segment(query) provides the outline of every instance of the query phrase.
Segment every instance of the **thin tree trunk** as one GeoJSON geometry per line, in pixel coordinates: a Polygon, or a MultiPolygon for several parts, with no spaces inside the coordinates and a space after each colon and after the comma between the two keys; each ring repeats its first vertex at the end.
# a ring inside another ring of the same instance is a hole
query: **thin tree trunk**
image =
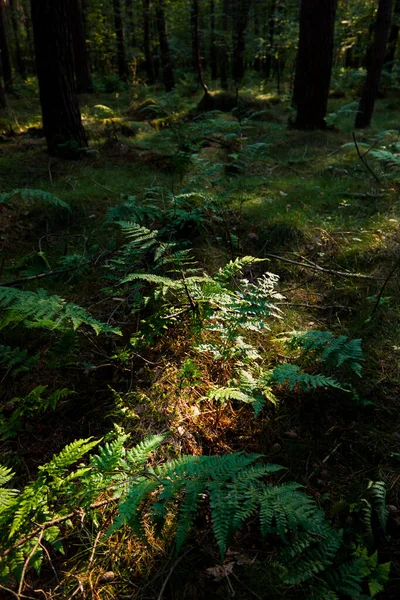
{"type": "Polygon", "coordinates": [[[28,66],[28,72],[36,75],[35,48],[34,50],[33,32],[32,21],[31,17],[30,4],[29,0],[26,2],[22,3],[23,20],[23,24],[26,34],[27,45],[26,52],[29,59],[27,60],[28,66]]]}
{"type": "Polygon", "coordinates": [[[381,75],[383,68],[386,48],[389,36],[392,12],[393,8],[393,0],[379,0],[379,4],[373,29],[373,38],[370,46],[367,52],[367,57],[366,61],[367,67],[367,74],[356,116],[355,123],[355,128],[364,128],[370,125],[371,121],[376,97],[378,92],[381,75]]]}
{"type": "Polygon", "coordinates": [[[76,84],[77,93],[89,93],[93,91],[93,87],[90,70],[89,54],[86,42],[86,37],[84,24],[83,11],[81,0],[70,0],[70,9],[71,27],[73,47],[76,84]]]}
{"type": "Polygon", "coordinates": [[[238,84],[245,74],[244,56],[245,54],[245,33],[247,26],[251,0],[235,0],[232,6],[233,8],[233,21],[232,54],[232,72],[233,80],[238,84]]]}
{"type": "Polygon", "coordinates": [[[137,45],[135,33],[135,29],[134,25],[135,23],[134,18],[133,5],[132,0],[126,0],[125,6],[126,6],[127,35],[128,45],[131,49],[135,48],[137,45]]]}
{"type": "Polygon", "coordinates": [[[155,79],[153,62],[152,58],[150,38],[150,0],[143,0],[143,43],[145,59],[145,67],[147,78],[149,84],[153,84],[155,79]]]}
{"type": "Polygon", "coordinates": [[[395,55],[398,41],[400,26],[400,0],[395,0],[394,3],[393,15],[392,24],[390,30],[386,53],[384,61],[385,67],[389,72],[392,72],[394,64],[395,55]]]}
{"type": "Polygon", "coordinates": [[[190,20],[191,32],[192,54],[192,68],[194,72],[198,72],[198,65],[200,57],[199,38],[198,21],[199,23],[199,5],[198,0],[191,0],[190,7],[190,20]]]}
{"type": "Polygon", "coordinates": [[[191,0],[191,21],[192,43],[192,57],[193,67],[195,71],[198,75],[198,79],[205,93],[208,94],[208,89],[204,81],[203,71],[201,61],[200,47],[199,34],[199,5],[198,0],[191,0]]]}
{"type": "Polygon", "coordinates": [[[217,54],[216,48],[215,27],[215,0],[210,0],[210,58],[211,78],[212,82],[216,80],[218,75],[217,54]]]}
{"type": "Polygon", "coordinates": [[[166,92],[170,92],[175,86],[170,50],[168,41],[164,8],[164,0],[157,0],[156,9],[156,17],[160,48],[161,62],[163,73],[164,84],[166,92]]]}
{"type": "Polygon", "coordinates": [[[8,45],[6,33],[5,18],[5,7],[4,0],[0,0],[0,48],[2,68],[3,77],[5,90],[6,90],[12,87],[12,71],[11,67],[9,50],[8,45]]]}
{"type": "Polygon", "coordinates": [[[114,18],[115,31],[116,35],[117,43],[117,54],[118,70],[119,76],[122,81],[127,82],[128,80],[128,68],[125,51],[124,40],[124,33],[122,19],[121,8],[121,4],[120,0],[113,0],[114,18]]]}
{"type": "Polygon", "coordinates": [[[228,90],[228,82],[229,62],[228,47],[227,43],[228,29],[229,11],[230,7],[229,0],[223,0],[222,17],[221,27],[222,31],[222,38],[220,48],[220,74],[221,86],[223,90],[228,90]]]}
{"type": "Polygon", "coordinates": [[[47,140],[48,152],[53,155],[70,158],[78,158],[87,146],[87,141],[81,118],[75,87],[73,65],[72,41],[69,26],[69,0],[31,0],[31,9],[38,79],[44,131],[47,140]]]}
{"type": "Polygon", "coordinates": [[[269,79],[271,74],[273,55],[274,57],[274,44],[275,22],[276,0],[272,0],[270,7],[270,11],[267,18],[268,24],[268,46],[266,55],[265,68],[265,78],[269,79]]]}
{"type": "Polygon", "coordinates": [[[5,109],[7,106],[7,104],[3,86],[2,82],[2,78],[1,69],[0,67],[0,109],[5,109]]]}
{"type": "Polygon", "coordinates": [[[296,120],[294,126],[299,129],[326,129],[325,118],[326,114],[333,58],[334,28],[337,0],[302,0],[300,12],[300,24],[299,45],[293,95],[293,103],[297,110],[296,120]]]}
{"type": "Polygon", "coordinates": [[[11,22],[14,36],[15,56],[15,62],[17,71],[22,78],[25,78],[26,72],[25,63],[22,57],[20,42],[19,30],[18,23],[18,0],[9,0],[10,11],[11,15],[11,22]]]}

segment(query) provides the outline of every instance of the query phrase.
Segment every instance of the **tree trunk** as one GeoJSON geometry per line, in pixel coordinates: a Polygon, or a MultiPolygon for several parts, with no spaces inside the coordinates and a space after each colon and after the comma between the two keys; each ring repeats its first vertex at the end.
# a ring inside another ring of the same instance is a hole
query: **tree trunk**
{"type": "Polygon", "coordinates": [[[1,78],[1,67],[0,70],[0,109],[5,109],[7,106],[4,90],[1,78]]]}
{"type": "Polygon", "coordinates": [[[120,0],[113,0],[114,17],[114,21],[117,44],[117,53],[118,71],[120,79],[125,82],[128,82],[128,67],[126,59],[125,49],[124,44],[124,33],[122,19],[121,8],[121,4],[120,0]]]}
{"type": "Polygon", "coordinates": [[[5,90],[6,90],[12,87],[12,71],[11,67],[9,50],[7,40],[6,34],[5,17],[5,7],[4,0],[0,0],[0,48],[2,68],[3,77],[5,90]]]}
{"type": "Polygon", "coordinates": [[[233,10],[233,26],[232,49],[232,72],[233,80],[239,84],[245,73],[244,57],[245,53],[245,33],[247,25],[251,0],[235,0],[232,6],[233,10]]]}
{"type": "Polygon", "coordinates": [[[155,79],[153,62],[152,57],[150,39],[150,0],[143,0],[143,43],[145,59],[145,67],[147,78],[149,84],[153,84],[155,79]]]}
{"type": "Polygon", "coordinates": [[[393,15],[392,24],[390,30],[386,53],[384,61],[385,67],[389,72],[392,72],[394,64],[394,60],[396,51],[399,33],[400,25],[400,0],[395,0],[394,3],[393,15]]]}
{"type": "Polygon", "coordinates": [[[212,82],[216,80],[218,75],[217,70],[217,53],[216,49],[215,28],[215,0],[210,0],[210,58],[211,78],[212,82]]]}
{"type": "Polygon", "coordinates": [[[47,140],[48,152],[53,155],[68,158],[78,158],[87,146],[87,141],[81,118],[74,82],[72,42],[69,27],[69,0],[31,0],[31,9],[38,79],[44,131],[47,140]]]}
{"type": "Polygon", "coordinates": [[[93,88],[90,70],[89,54],[86,42],[86,37],[84,23],[83,12],[81,0],[70,0],[70,9],[71,27],[73,47],[76,84],[77,93],[88,93],[93,92],[93,88]]]}
{"type": "Polygon", "coordinates": [[[23,59],[20,44],[20,39],[18,23],[19,18],[18,11],[18,0],[9,0],[9,3],[11,15],[11,22],[14,36],[15,56],[15,63],[18,74],[24,79],[26,74],[25,63],[23,59]]]}
{"type": "Polygon", "coordinates": [[[271,74],[273,55],[274,57],[274,44],[275,22],[276,0],[272,0],[268,17],[268,46],[266,55],[265,68],[265,78],[268,80],[271,74]]]}
{"type": "Polygon", "coordinates": [[[36,70],[35,53],[33,37],[33,31],[31,15],[30,6],[30,1],[28,0],[28,2],[24,2],[21,4],[23,16],[23,25],[25,30],[26,36],[26,43],[27,45],[26,50],[27,60],[28,68],[28,72],[36,75],[37,71],[36,70]]]}
{"type": "Polygon", "coordinates": [[[157,0],[156,9],[156,17],[160,48],[160,55],[163,72],[163,79],[166,92],[170,92],[175,86],[170,50],[168,41],[164,8],[164,0],[157,0]]]}
{"type": "Polygon", "coordinates": [[[393,0],[379,0],[376,18],[373,28],[373,38],[367,53],[367,74],[356,116],[355,123],[355,128],[364,128],[370,125],[376,97],[378,92],[381,75],[383,68],[386,48],[390,30],[391,18],[393,7],[393,0]]]}
{"type": "Polygon", "coordinates": [[[223,90],[228,90],[228,83],[229,61],[227,38],[228,34],[228,27],[229,11],[230,7],[229,0],[223,0],[222,15],[221,30],[222,28],[222,38],[220,46],[220,74],[221,86],[223,90]]]}
{"type": "Polygon", "coordinates": [[[201,61],[200,47],[199,34],[199,5],[198,0],[191,0],[191,21],[192,43],[192,59],[193,67],[195,71],[198,75],[198,79],[205,93],[208,94],[208,89],[204,81],[203,71],[201,61]]]}
{"type": "Polygon", "coordinates": [[[136,47],[137,45],[135,33],[133,7],[132,0],[126,0],[126,13],[127,29],[126,27],[127,34],[128,46],[132,49],[136,47]]]}
{"type": "Polygon", "coordinates": [[[198,25],[199,19],[199,4],[198,0],[191,0],[190,5],[190,19],[191,33],[192,55],[192,67],[193,71],[198,73],[199,62],[200,58],[199,35],[198,25]]]}
{"type": "Polygon", "coordinates": [[[334,41],[334,29],[337,0],[302,0],[300,12],[300,26],[299,43],[293,97],[293,103],[297,110],[296,120],[294,126],[299,129],[326,129],[325,118],[326,114],[332,66],[334,41]]]}

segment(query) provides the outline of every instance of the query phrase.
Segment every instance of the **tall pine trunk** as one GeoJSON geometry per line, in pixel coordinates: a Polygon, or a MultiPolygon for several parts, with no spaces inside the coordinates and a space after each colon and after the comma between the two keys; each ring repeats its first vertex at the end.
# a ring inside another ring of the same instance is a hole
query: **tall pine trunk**
{"type": "Polygon", "coordinates": [[[191,22],[192,44],[192,61],[194,70],[197,72],[199,82],[204,90],[205,94],[208,94],[208,89],[204,81],[203,71],[202,67],[201,58],[200,46],[199,33],[199,4],[198,0],[191,0],[191,22]]]}
{"type": "Polygon", "coordinates": [[[3,86],[2,82],[2,78],[1,67],[0,68],[0,109],[3,109],[7,107],[7,104],[3,86]]]}
{"type": "Polygon", "coordinates": [[[128,47],[132,50],[137,45],[135,33],[135,24],[132,0],[126,0],[125,4],[126,8],[126,17],[127,25],[126,29],[127,35],[126,33],[128,47]]]}
{"type": "Polygon", "coordinates": [[[121,4],[120,0],[113,0],[114,19],[114,23],[117,43],[117,54],[118,70],[119,76],[122,81],[127,82],[128,80],[128,66],[126,58],[124,42],[124,34],[121,9],[121,4]]]}
{"type": "Polygon", "coordinates": [[[233,11],[233,25],[232,48],[232,74],[233,80],[237,83],[239,83],[245,74],[245,66],[244,62],[245,50],[245,33],[247,26],[251,0],[235,0],[232,5],[233,11]]]}
{"type": "Polygon", "coordinates": [[[145,68],[147,76],[147,80],[149,84],[153,84],[155,79],[154,68],[152,57],[151,49],[150,24],[150,0],[143,0],[143,44],[145,60],[145,68]]]}
{"type": "Polygon", "coordinates": [[[334,26],[337,0],[302,0],[300,12],[300,24],[299,43],[293,97],[293,103],[297,110],[297,114],[294,126],[299,129],[326,129],[325,119],[327,107],[332,66],[334,41],[334,26]]]}
{"type": "Polygon", "coordinates": [[[217,78],[218,74],[217,53],[215,31],[215,0],[210,0],[210,51],[209,55],[210,59],[211,79],[214,82],[217,78]]]}
{"type": "Polygon", "coordinates": [[[392,12],[393,10],[393,0],[379,0],[376,18],[373,27],[373,35],[370,47],[367,52],[366,62],[367,70],[367,74],[360,100],[355,120],[355,128],[364,128],[370,125],[384,63],[386,48],[389,36],[392,12]]]}
{"type": "Polygon", "coordinates": [[[92,79],[91,78],[89,53],[86,42],[85,23],[84,24],[83,9],[81,0],[70,0],[70,9],[71,27],[73,47],[76,84],[77,93],[89,93],[93,91],[92,79]]]}
{"type": "Polygon", "coordinates": [[[222,15],[221,25],[222,33],[222,38],[220,46],[220,74],[221,86],[223,90],[227,90],[229,86],[228,85],[229,61],[228,46],[228,35],[229,15],[230,7],[229,0],[223,0],[222,15]]]}
{"type": "Polygon", "coordinates": [[[11,23],[13,31],[14,36],[15,58],[15,63],[18,74],[23,78],[25,78],[26,72],[25,63],[23,59],[21,50],[20,41],[19,27],[18,23],[19,17],[18,12],[18,0],[9,0],[9,4],[11,15],[11,23]]]}
{"type": "Polygon", "coordinates": [[[75,90],[72,43],[69,27],[69,0],[31,0],[31,8],[38,80],[43,121],[43,126],[49,153],[53,155],[70,158],[78,158],[87,146],[87,141],[84,129],[82,125],[77,96],[75,90]]]}
{"type": "Polygon", "coordinates": [[[163,74],[164,85],[166,92],[170,92],[175,86],[174,75],[173,75],[171,54],[168,41],[164,7],[164,0],[157,0],[156,9],[156,17],[160,48],[160,55],[163,74]]]}
{"type": "Polygon", "coordinates": [[[389,72],[392,72],[394,64],[394,60],[398,41],[400,26],[400,0],[395,0],[394,5],[392,23],[391,27],[384,61],[385,67],[389,72]]]}
{"type": "Polygon", "coordinates": [[[12,73],[9,50],[6,32],[5,11],[5,7],[4,0],[0,0],[0,47],[2,70],[3,77],[5,90],[6,90],[12,87],[12,73]]]}
{"type": "Polygon", "coordinates": [[[271,75],[273,56],[274,58],[274,45],[275,23],[276,0],[271,1],[270,9],[267,20],[268,24],[268,43],[266,55],[265,68],[265,78],[269,79],[271,75]]]}

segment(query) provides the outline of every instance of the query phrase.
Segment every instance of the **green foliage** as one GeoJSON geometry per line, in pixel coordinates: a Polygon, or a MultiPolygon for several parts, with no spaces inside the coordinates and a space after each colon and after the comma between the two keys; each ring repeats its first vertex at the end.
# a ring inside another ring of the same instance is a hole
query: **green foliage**
{"type": "Polygon", "coordinates": [[[38,206],[44,205],[53,206],[57,208],[62,208],[71,211],[70,205],[53,194],[42,190],[30,189],[16,189],[11,192],[0,194],[0,203],[7,203],[14,198],[18,197],[29,206],[33,205],[38,206]]]}
{"type": "Polygon", "coordinates": [[[44,396],[47,386],[36,386],[28,395],[23,398],[15,397],[6,406],[6,410],[0,410],[0,439],[5,440],[16,436],[20,432],[25,430],[25,423],[37,415],[45,412],[50,409],[55,410],[59,401],[75,393],[67,388],[63,389],[59,389],[48,395],[44,396]],[[10,414],[10,408],[12,408],[12,413],[10,414]]]}
{"type": "Polygon", "coordinates": [[[281,385],[287,383],[291,391],[297,386],[301,387],[303,390],[307,390],[311,388],[326,387],[331,387],[339,389],[343,389],[335,379],[319,374],[315,375],[311,375],[305,372],[301,371],[299,366],[287,363],[275,367],[271,373],[271,381],[281,385]]]}
{"type": "Polygon", "coordinates": [[[325,332],[317,330],[312,330],[304,333],[293,335],[289,343],[289,347],[302,349],[304,354],[312,355],[313,359],[319,359],[334,367],[342,367],[344,364],[349,366],[357,375],[361,376],[361,371],[362,367],[360,363],[363,359],[363,356],[360,339],[349,340],[347,336],[341,335],[336,338],[330,331],[325,332]]]}
{"type": "Polygon", "coordinates": [[[83,308],[72,303],[68,303],[63,299],[56,295],[49,296],[46,291],[42,290],[35,292],[19,290],[2,286],[0,290],[0,308],[4,308],[4,315],[0,320],[0,329],[21,324],[28,328],[41,328],[53,330],[57,329],[62,331],[70,328],[76,329],[82,325],[86,325],[94,330],[96,334],[105,333],[118,333],[118,330],[107,325],[90,316],[83,308]]]}
{"type": "Polygon", "coordinates": [[[10,346],[0,345],[0,367],[6,369],[8,374],[12,375],[14,377],[21,373],[24,373],[28,371],[35,365],[36,365],[39,358],[39,353],[29,358],[27,349],[22,350],[18,347],[12,349],[10,346]]]}

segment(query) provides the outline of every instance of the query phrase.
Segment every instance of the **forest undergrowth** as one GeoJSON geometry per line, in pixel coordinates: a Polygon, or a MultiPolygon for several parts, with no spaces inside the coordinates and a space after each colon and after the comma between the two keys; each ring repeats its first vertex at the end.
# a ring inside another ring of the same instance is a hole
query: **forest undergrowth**
{"type": "Polygon", "coordinates": [[[397,597],[400,573],[399,422],[400,305],[398,301],[400,141],[394,115],[400,103],[396,90],[377,103],[374,126],[353,137],[350,124],[355,112],[350,100],[330,100],[330,130],[310,133],[291,130],[287,96],[248,88],[233,112],[195,110],[199,97],[182,86],[164,97],[156,90],[81,97],[83,119],[92,148],[80,162],[48,158],[40,127],[39,105],[23,97],[10,101],[9,113],[0,123],[0,395],[0,525],[1,589],[7,598],[129,598],[338,598],[397,597]]]}

